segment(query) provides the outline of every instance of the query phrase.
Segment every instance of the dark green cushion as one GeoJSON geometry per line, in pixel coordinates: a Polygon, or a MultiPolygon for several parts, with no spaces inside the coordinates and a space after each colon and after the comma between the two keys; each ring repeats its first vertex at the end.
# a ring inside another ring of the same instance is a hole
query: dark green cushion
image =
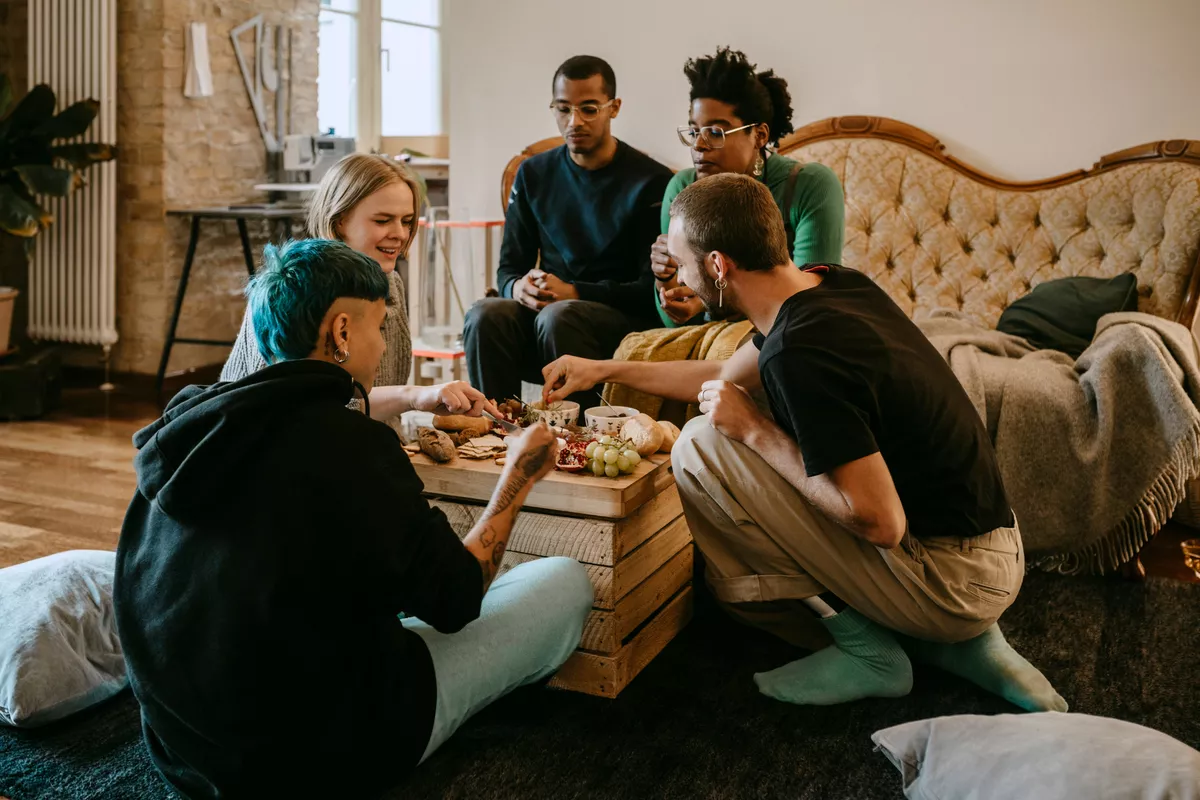
{"type": "Polygon", "coordinates": [[[997,325],[999,331],[1024,338],[1037,348],[1057,350],[1078,358],[1091,342],[1098,321],[1104,314],[1137,310],[1137,278],[1131,271],[1110,279],[1086,277],[1071,277],[1047,281],[1038,285],[1027,295],[1016,301],[1004,311],[997,325]]]}

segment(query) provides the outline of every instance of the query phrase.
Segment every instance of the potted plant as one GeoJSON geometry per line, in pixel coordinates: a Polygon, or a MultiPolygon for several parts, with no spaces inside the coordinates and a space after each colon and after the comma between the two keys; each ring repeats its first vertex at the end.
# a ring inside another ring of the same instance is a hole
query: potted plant
{"type": "Polygon", "coordinates": [[[58,143],[85,134],[98,112],[99,103],[91,99],[79,101],[56,113],[57,97],[47,84],[36,85],[14,106],[12,85],[6,75],[0,75],[0,237],[1,241],[0,287],[0,357],[12,351],[10,331],[15,329],[18,341],[24,337],[27,299],[28,261],[35,236],[53,222],[53,217],[40,205],[39,196],[63,196],[84,184],[82,172],[94,164],[116,158],[116,147],[109,144],[85,142],[58,143]]]}

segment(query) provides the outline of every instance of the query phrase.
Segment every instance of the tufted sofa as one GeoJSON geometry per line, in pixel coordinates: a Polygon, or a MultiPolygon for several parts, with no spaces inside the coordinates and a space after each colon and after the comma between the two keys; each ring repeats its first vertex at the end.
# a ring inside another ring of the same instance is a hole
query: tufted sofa
{"type": "Polygon", "coordinates": [[[1106,156],[1091,168],[1031,183],[1012,183],[987,176],[944,153],[944,146],[929,134],[905,123],[878,117],[839,117],[808,125],[780,142],[779,151],[799,160],[824,162],[841,178],[846,198],[846,237],[843,262],[872,276],[914,320],[938,309],[958,309],[975,322],[994,327],[1005,307],[1045,280],[1078,275],[1111,277],[1130,270],[1137,275],[1140,291],[1139,310],[1194,326],[1200,275],[1200,141],[1157,142],[1106,156]]]}

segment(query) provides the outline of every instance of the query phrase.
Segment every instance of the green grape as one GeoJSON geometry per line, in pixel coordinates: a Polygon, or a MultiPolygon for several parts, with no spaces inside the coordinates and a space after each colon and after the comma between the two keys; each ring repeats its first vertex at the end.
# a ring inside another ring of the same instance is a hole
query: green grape
{"type": "Polygon", "coordinates": [[[599,477],[604,475],[606,471],[605,467],[606,467],[605,463],[599,459],[595,459],[590,462],[591,470],[595,476],[599,477]]]}
{"type": "Polygon", "coordinates": [[[615,464],[619,458],[619,452],[614,448],[609,448],[604,452],[603,459],[606,464],[615,464]]]}
{"type": "Polygon", "coordinates": [[[615,463],[609,463],[605,465],[604,471],[607,476],[611,478],[615,478],[620,475],[620,471],[615,463]]]}
{"type": "Polygon", "coordinates": [[[637,451],[633,449],[626,449],[621,455],[629,461],[632,467],[636,467],[640,462],[641,458],[637,451]]]}
{"type": "Polygon", "coordinates": [[[600,446],[600,442],[593,441],[587,445],[585,452],[587,457],[590,459],[594,457],[595,452],[600,446]]]}
{"type": "Polygon", "coordinates": [[[606,435],[599,440],[602,445],[606,446],[611,446],[615,444],[615,440],[610,436],[606,435]]]}
{"type": "Polygon", "coordinates": [[[622,454],[617,460],[617,466],[622,473],[629,473],[633,469],[633,465],[626,456],[622,454]]]}

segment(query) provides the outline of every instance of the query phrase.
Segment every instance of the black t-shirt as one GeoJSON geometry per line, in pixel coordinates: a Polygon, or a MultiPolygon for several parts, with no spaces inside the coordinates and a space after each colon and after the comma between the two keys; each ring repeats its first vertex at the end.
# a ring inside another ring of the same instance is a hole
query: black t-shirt
{"type": "Polygon", "coordinates": [[[972,536],[1015,524],[989,436],[969,397],[937,350],[886,293],[862,273],[840,266],[822,266],[809,269],[825,274],[821,284],[786,300],[769,334],[755,336],[762,379],[776,421],[799,445],[808,475],[814,476],[880,451],[895,483],[912,534],[918,538],[949,535],[972,536]]]}

